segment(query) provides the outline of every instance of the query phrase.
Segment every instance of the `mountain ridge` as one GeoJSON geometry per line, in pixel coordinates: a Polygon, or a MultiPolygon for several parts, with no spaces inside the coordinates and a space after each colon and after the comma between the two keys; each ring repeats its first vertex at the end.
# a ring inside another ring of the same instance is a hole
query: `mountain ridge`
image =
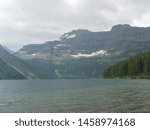
{"type": "Polygon", "coordinates": [[[92,32],[88,30],[86,30],[80,29],[69,32],[62,35],[59,40],[53,41],[48,41],[42,44],[27,45],[25,46],[17,52],[16,51],[16,56],[17,56],[21,58],[25,58],[24,57],[28,59],[28,57],[32,58],[36,58],[36,53],[40,54],[42,55],[45,50],[46,54],[49,54],[49,56],[53,56],[58,55],[62,56],[65,54],[72,55],[85,54],[89,54],[97,51],[104,50],[108,51],[108,53],[110,52],[119,51],[119,50],[123,51],[125,50],[127,45],[131,44],[131,42],[136,42],[136,43],[140,41],[150,41],[150,27],[146,28],[138,27],[133,27],[127,24],[122,24],[124,25],[119,24],[112,27],[113,28],[109,31],[101,32],[92,32]],[[30,54],[29,55],[29,56],[26,55],[30,54]]]}
{"type": "Polygon", "coordinates": [[[26,64],[23,60],[19,59],[15,56],[11,54],[5,49],[4,49],[2,45],[0,45],[0,57],[4,65],[4,62],[8,68],[8,69],[11,68],[11,70],[15,71],[19,74],[23,76],[20,76],[25,78],[23,79],[32,79],[36,77],[31,73],[31,72],[29,68],[24,64],[26,64]]]}
{"type": "MultiPolygon", "coordinates": [[[[42,66],[48,66],[54,69],[50,71],[55,78],[58,73],[61,75],[61,78],[66,78],[70,77],[74,78],[78,77],[79,78],[98,78],[102,76],[102,73],[105,68],[111,65],[136,54],[150,49],[150,27],[137,27],[131,26],[127,24],[120,24],[112,27],[110,31],[94,32],[84,29],[79,29],[71,31],[62,35],[59,40],[53,41],[48,41],[42,44],[34,45],[27,45],[21,49],[15,54],[17,57],[27,61],[30,60],[30,63],[34,66],[32,62],[34,60],[42,66]],[[41,60],[48,62],[47,64],[42,64],[41,60]]],[[[41,68],[39,66],[38,70],[41,68]]],[[[49,70],[47,67],[47,72],[49,70]]]]}

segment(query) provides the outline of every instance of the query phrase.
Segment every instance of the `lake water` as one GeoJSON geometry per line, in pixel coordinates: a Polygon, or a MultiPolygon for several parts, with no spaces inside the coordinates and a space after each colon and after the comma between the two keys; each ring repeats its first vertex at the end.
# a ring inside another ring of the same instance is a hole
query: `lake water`
{"type": "Polygon", "coordinates": [[[63,113],[70,112],[92,112],[96,113],[103,112],[150,112],[150,80],[106,80],[94,79],[96,80],[90,79],[81,79],[76,80],[0,80],[0,112],[28,112],[39,113],[37,112],[45,113],[50,112],[48,113],[59,112],[63,113]]]}

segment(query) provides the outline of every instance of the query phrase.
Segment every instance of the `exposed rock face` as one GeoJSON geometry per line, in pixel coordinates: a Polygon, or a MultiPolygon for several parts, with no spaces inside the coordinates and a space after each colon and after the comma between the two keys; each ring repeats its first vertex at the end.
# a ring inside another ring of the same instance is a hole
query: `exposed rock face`
{"type": "Polygon", "coordinates": [[[0,79],[31,79],[36,78],[32,72],[30,67],[29,67],[27,63],[20,59],[19,59],[15,56],[11,54],[0,45],[0,79]]]}
{"type": "Polygon", "coordinates": [[[35,58],[42,59],[49,59],[53,57],[62,57],[66,55],[69,56],[82,54],[85,55],[89,55],[95,52],[101,51],[102,50],[107,52],[104,54],[99,54],[100,57],[116,52],[116,51],[127,52],[138,51],[136,50],[142,51],[146,49],[150,48],[150,43],[149,45],[150,37],[150,30],[149,26],[148,28],[133,27],[129,25],[125,24],[126,25],[117,25],[113,27],[110,31],[104,32],[90,32],[92,31],[77,29],[79,30],[74,30],[70,32],[64,34],[59,40],[55,41],[49,41],[45,43],[41,44],[33,45],[27,45],[25,46],[16,53],[16,57],[17,56],[24,59],[37,59],[35,58]]]}

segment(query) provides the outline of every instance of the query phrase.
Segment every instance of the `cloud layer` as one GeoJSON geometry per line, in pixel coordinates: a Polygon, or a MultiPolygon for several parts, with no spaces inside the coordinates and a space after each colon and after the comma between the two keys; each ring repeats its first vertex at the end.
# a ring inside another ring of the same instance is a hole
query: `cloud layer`
{"type": "Polygon", "coordinates": [[[25,44],[36,43],[40,43],[48,40],[52,40],[57,39],[64,33],[78,28],[87,29],[94,31],[109,30],[113,25],[120,24],[125,24],[123,23],[130,24],[136,26],[150,26],[150,7],[149,9],[150,1],[148,0],[106,0],[48,0],[0,0],[0,42],[13,49],[18,49],[25,44]]]}

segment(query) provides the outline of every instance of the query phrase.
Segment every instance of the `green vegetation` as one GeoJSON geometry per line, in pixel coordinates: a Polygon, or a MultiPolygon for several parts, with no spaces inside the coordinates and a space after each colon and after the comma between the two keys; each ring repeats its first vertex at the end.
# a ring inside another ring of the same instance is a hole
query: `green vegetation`
{"type": "Polygon", "coordinates": [[[0,58],[0,79],[26,79],[26,77],[12,67],[3,60],[0,58]]]}
{"type": "Polygon", "coordinates": [[[107,61],[102,61],[102,59],[98,57],[94,57],[89,58],[73,59],[64,60],[60,61],[58,65],[58,62],[57,64],[52,61],[47,61],[34,59],[30,60],[27,61],[31,67],[32,69],[32,71],[38,78],[43,79],[61,79],[65,78],[68,79],[89,78],[99,78],[100,76],[100,74],[104,69],[106,65],[107,61]]]}
{"type": "Polygon", "coordinates": [[[113,65],[106,69],[104,71],[103,77],[106,78],[135,78],[150,79],[150,51],[146,51],[146,52],[138,54],[128,59],[118,63],[118,64],[113,65]]]}

